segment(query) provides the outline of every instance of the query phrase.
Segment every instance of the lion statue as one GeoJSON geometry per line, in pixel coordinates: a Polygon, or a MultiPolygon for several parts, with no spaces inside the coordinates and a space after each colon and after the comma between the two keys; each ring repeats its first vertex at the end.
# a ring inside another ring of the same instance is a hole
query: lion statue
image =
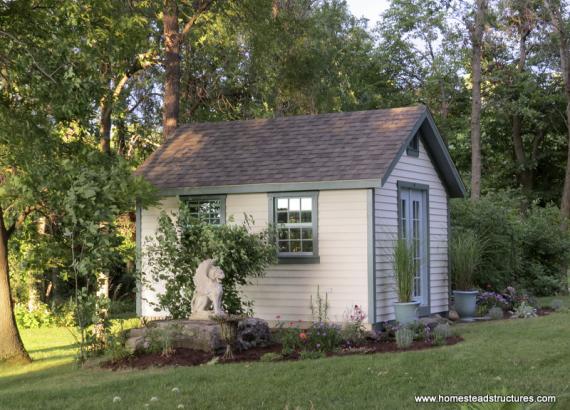
{"type": "Polygon", "coordinates": [[[191,318],[202,319],[208,319],[211,313],[217,316],[226,315],[222,308],[222,300],[223,290],[221,282],[225,277],[224,273],[219,267],[215,265],[213,259],[208,259],[201,262],[196,271],[194,278],[194,283],[195,287],[193,297],[191,303],[191,318]]]}

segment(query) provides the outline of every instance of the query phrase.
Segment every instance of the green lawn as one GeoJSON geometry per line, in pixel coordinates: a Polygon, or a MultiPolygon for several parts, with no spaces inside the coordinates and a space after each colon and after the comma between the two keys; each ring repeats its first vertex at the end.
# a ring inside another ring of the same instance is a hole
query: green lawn
{"type": "Polygon", "coordinates": [[[570,409],[570,313],[557,313],[546,317],[474,324],[458,326],[466,341],[455,346],[436,348],[425,351],[346,357],[296,362],[242,364],[113,372],[95,368],[78,370],[73,363],[73,337],[64,329],[27,330],[23,332],[24,341],[35,361],[23,367],[0,365],[0,409],[83,409],[144,408],[146,402],[153,408],[175,409],[179,403],[187,409],[312,409],[354,409],[459,408],[414,403],[414,394],[550,394],[563,395],[555,408],[570,409]],[[113,404],[113,396],[121,396],[121,402],[113,404]],[[181,389],[179,394],[171,392],[174,387],[181,389]],[[158,401],[150,403],[152,395],[158,397],[158,401]]]}

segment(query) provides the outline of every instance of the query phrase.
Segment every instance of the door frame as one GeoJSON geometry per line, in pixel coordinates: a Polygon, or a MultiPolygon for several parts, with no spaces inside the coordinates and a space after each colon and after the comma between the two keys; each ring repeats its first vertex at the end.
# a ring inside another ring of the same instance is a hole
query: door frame
{"type": "Polygon", "coordinates": [[[425,254],[426,260],[426,303],[421,305],[420,304],[419,312],[420,316],[425,316],[430,315],[431,305],[431,282],[430,267],[431,263],[430,254],[430,236],[429,203],[429,185],[398,180],[397,183],[397,216],[398,238],[400,234],[401,206],[401,191],[405,189],[408,190],[422,191],[425,196],[425,214],[424,216],[426,224],[425,254]]]}

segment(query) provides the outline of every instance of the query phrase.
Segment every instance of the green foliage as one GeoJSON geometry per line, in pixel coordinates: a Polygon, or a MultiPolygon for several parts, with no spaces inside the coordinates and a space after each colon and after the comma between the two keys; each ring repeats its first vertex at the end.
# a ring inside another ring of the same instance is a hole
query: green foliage
{"type": "Polygon", "coordinates": [[[147,239],[146,253],[149,269],[143,276],[147,286],[153,288],[156,283],[163,282],[166,290],[158,295],[158,310],[167,309],[174,318],[188,317],[191,309],[191,301],[194,289],[193,278],[197,266],[205,259],[214,259],[216,264],[224,271],[225,276],[222,282],[223,288],[223,307],[230,314],[244,314],[252,311],[252,302],[244,300],[240,290],[242,286],[250,284],[251,278],[263,276],[267,267],[276,261],[276,247],[268,230],[257,233],[251,233],[253,222],[248,217],[243,224],[226,224],[218,226],[209,225],[192,217],[191,213],[186,206],[182,203],[176,217],[162,213],[159,218],[159,226],[155,236],[147,239]]]}
{"type": "Polygon", "coordinates": [[[366,330],[363,323],[366,318],[366,314],[362,310],[362,309],[359,305],[355,305],[352,309],[348,314],[345,322],[342,329],[342,339],[347,342],[352,343],[360,343],[365,339],[367,331],[366,330]]]}
{"type": "Polygon", "coordinates": [[[413,286],[416,269],[416,265],[414,257],[413,249],[407,241],[403,239],[398,239],[395,244],[393,252],[393,263],[394,273],[396,281],[398,301],[402,303],[412,302],[413,286]]]}
{"type": "Polygon", "coordinates": [[[445,344],[448,337],[454,336],[453,330],[449,324],[444,324],[440,323],[432,330],[431,335],[432,344],[440,346],[445,344]]]}
{"type": "Polygon", "coordinates": [[[528,318],[535,317],[537,316],[537,312],[535,308],[527,303],[528,302],[522,302],[521,304],[516,307],[513,313],[512,318],[528,318]]]}
{"type": "Polygon", "coordinates": [[[452,201],[451,216],[454,230],[469,230],[475,233],[483,243],[481,263],[474,273],[474,284],[480,288],[500,291],[512,285],[522,288],[535,295],[547,295],[565,291],[567,287],[566,267],[570,260],[570,233],[560,229],[561,221],[558,208],[552,205],[543,206],[533,203],[524,210],[520,209],[520,200],[516,197],[512,198],[506,195],[489,195],[476,202],[463,200],[452,201]]]}
{"type": "Polygon", "coordinates": [[[302,339],[298,336],[302,333],[301,330],[294,328],[281,328],[278,334],[278,339],[282,346],[282,356],[288,356],[292,354],[296,351],[301,349],[302,345],[302,339]]]}
{"type": "Polygon", "coordinates": [[[415,334],[413,330],[407,327],[402,327],[396,331],[395,335],[396,343],[399,349],[405,349],[410,348],[413,342],[415,334]]]}
{"type": "Polygon", "coordinates": [[[562,222],[558,208],[551,205],[544,207],[533,205],[520,219],[520,246],[522,257],[522,262],[517,273],[517,281],[521,287],[531,292],[537,296],[548,296],[566,290],[568,286],[566,270],[570,261],[570,232],[559,229],[562,222]]]}
{"type": "Polygon", "coordinates": [[[274,362],[279,361],[283,359],[283,357],[281,354],[273,352],[269,352],[264,354],[260,357],[260,361],[263,362],[274,362]]]}
{"type": "Polygon", "coordinates": [[[515,224],[517,213],[513,204],[502,198],[496,198],[492,196],[485,196],[478,201],[456,200],[451,201],[451,219],[452,227],[456,230],[468,230],[474,233],[485,245],[482,253],[481,262],[474,273],[474,284],[479,287],[485,289],[491,288],[497,290],[501,290],[513,284],[514,275],[520,263],[519,251],[517,245],[519,234],[515,224]]]}
{"type": "Polygon", "coordinates": [[[487,314],[493,320],[500,320],[504,318],[504,313],[502,308],[496,306],[494,307],[490,308],[487,314]]]}
{"type": "Polygon", "coordinates": [[[455,290],[469,291],[473,289],[475,273],[480,265],[482,252],[482,247],[481,242],[474,232],[467,230],[455,230],[452,234],[449,250],[450,258],[450,268],[455,290]]]}
{"type": "Polygon", "coordinates": [[[559,299],[555,299],[550,302],[550,308],[556,311],[566,308],[565,307],[564,301],[563,301],[559,299]]]}
{"type": "Polygon", "coordinates": [[[321,351],[315,351],[305,350],[301,352],[299,356],[301,360],[309,360],[318,359],[326,357],[325,353],[321,351]]]}
{"type": "Polygon", "coordinates": [[[324,299],[320,292],[320,286],[317,286],[317,292],[316,290],[315,300],[313,300],[313,295],[310,296],[310,304],[311,314],[314,322],[328,322],[328,312],[329,306],[328,297],[328,293],[325,292],[324,299]]]}
{"type": "Polygon", "coordinates": [[[317,322],[304,332],[306,338],[300,337],[303,343],[303,350],[315,351],[330,352],[338,348],[342,341],[342,336],[340,326],[326,322],[317,322]]]}
{"type": "Polygon", "coordinates": [[[47,305],[40,303],[35,309],[31,311],[25,306],[17,303],[14,308],[14,312],[18,326],[25,329],[35,328],[52,327],[56,325],[56,319],[49,309],[47,305]]]}

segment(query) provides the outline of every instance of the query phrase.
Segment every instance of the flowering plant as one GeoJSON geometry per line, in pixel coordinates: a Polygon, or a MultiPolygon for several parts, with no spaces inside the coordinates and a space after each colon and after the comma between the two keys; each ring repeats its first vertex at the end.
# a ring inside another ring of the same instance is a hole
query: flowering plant
{"type": "Polygon", "coordinates": [[[343,337],[347,343],[351,344],[360,342],[364,339],[366,335],[366,331],[364,327],[363,323],[367,316],[359,305],[354,305],[351,311],[346,314],[346,321],[343,328],[343,337]]]}

